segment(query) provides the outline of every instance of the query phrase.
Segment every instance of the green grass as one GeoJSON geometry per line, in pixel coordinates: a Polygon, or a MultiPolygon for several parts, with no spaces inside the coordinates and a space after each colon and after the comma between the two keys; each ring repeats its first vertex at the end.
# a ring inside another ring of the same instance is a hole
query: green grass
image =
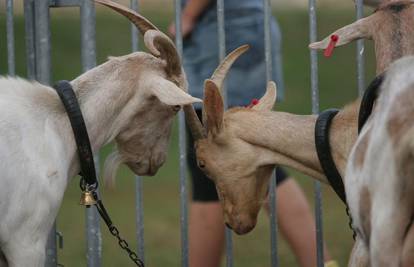
{"type": "MultiPolygon", "coordinates": [[[[177,131],[175,127],[171,142],[168,160],[155,177],[144,178],[145,242],[145,249],[147,266],[180,266],[179,189],[177,131]]],[[[276,11],[283,33],[284,74],[286,86],[286,101],[278,104],[276,109],[302,114],[307,114],[311,112],[308,37],[308,19],[306,11],[294,10],[276,11]]],[[[336,50],[332,58],[326,59],[319,57],[320,108],[339,107],[357,96],[356,79],[355,44],[336,50]]],[[[77,9],[68,11],[52,10],[52,53],[53,79],[71,79],[79,75],[81,70],[80,51],[80,28],[77,9]]],[[[59,250],[59,262],[67,266],[85,266],[86,259],[85,252],[84,208],[78,205],[79,197],[78,178],[74,178],[69,185],[57,220],[59,231],[63,231],[65,244],[63,250],[59,250]]],[[[324,234],[329,249],[334,258],[340,262],[345,267],[352,243],[352,239],[343,205],[328,187],[323,186],[324,234]]],[[[114,221],[133,247],[136,247],[135,236],[134,178],[131,172],[124,168],[119,173],[117,188],[113,190],[103,189],[103,198],[114,221]]],[[[129,25],[126,20],[107,11],[101,11],[97,17],[97,34],[98,64],[103,62],[110,55],[122,55],[130,52],[130,39],[129,25]]],[[[235,266],[269,266],[270,254],[267,216],[262,213],[255,231],[245,236],[234,236],[235,266]]],[[[350,11],[320,9],[318,23],[319,39],[339,27],[354,20],[354,13],[350,11]]],[[[103,240],[103,258],[104,266],[132,266],[120,248],[102,224],[103,240]]],[[[24,21],[22,17],[16,17],[16,47],[17,73],[22,76],[26,76],[24,46],[24,21]]],[[[144,9],[143,13],[162,29],[166,28],[167,24],[172,18],[172,13],[160,7],[159,9],[144,9]]],[[[279,239],[279,252],[280,266],[296,266],[295,259],[284,241],[279,239]]],[[[313,184],[312,180],[290,169],[290,173],[296,177],[305,190],[310,202],[313,203],[313,184]]],[[[367,83],[373,78],[374,72],[372,44],[366,46],[367,56],[367,83]]],[[[0,72],[6,74],[6,64],[5,37],[0,46],[0,72]]],[[[1,37],[5,36],[5,24],[3,19],[0,23],[1,37]]],[[[110,147],[105,147],[103,155],[107,154],[110,147]]]]}

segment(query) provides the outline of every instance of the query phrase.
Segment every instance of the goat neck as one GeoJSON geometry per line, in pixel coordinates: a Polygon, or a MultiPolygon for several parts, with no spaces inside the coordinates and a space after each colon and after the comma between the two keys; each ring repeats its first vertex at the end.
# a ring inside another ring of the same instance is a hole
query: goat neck
{"type": "MultiPolygon", "coordinates": [[[[85,120],[91,142],[92,150],[95,152],[103,145],[113,140],[116,135],[120,132],[122,125],[121,120],[130,118],[132,110],[137,110],[130,105],[141,105],[144,103],[134,103],[134,92],[131,87],[133,81],[132,77],[119,77],[125,76],[121,70],[116,67],[124,67],[116,61],[119,61],[113,58],[112,60],[85,73],[74,80],[71,83],[76,94],[85,120]],[[129,86],[123,86],[120,88],[120,81],[127,78],[122,82],[128,82],[129,86]]],[[[138,71],[135,71],[138,77],[140,75],[138,71]]]]}
{"type": "MultiPolygon", "coordinates": [[[[320,165],[316,152],[314,137],[314,132],[317,115],[298,115],[282,112],[260,112],[244,108],[236,108],[228,111],[225,116],[225,126],[231,128],[238,134],[240,138],[249,143],[266,149],[272,153],[272,164],[288,166],[320,180],[325,183],[328,183],[320,165]]],[[[359,101],[340,111],[333,121],[331,131],[330,140],[333,157],[341,175],[344,176],[346,161],[353,143],[356,139],[357,127],[356,120],[357,108],[359,101]]]]}

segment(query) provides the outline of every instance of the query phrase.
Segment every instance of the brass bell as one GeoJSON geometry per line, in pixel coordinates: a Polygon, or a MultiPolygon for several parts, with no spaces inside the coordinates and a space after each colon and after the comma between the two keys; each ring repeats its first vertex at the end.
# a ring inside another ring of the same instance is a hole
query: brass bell
{"type": "Polygon", "coordinates": [[[97,203],[91,191],[83,191],[81,195],[80,201],[80,205],[91,206],[91,205],[95,205],[97,203]]]}

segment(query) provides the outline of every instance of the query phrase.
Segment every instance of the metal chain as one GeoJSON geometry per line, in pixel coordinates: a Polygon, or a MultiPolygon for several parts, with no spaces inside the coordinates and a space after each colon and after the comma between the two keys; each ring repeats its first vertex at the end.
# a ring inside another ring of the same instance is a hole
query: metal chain
{"type": "Polygon", "coordinates": [[[142,261],[141,261],[136,253],[129,248],[129,243],[128,245],[127,241],[120,237],[119,230],[113,225],[109,227],[109,229],[110,233],[118,239],[118,243],[120,247],[128,253],[129,257],[136,265],[140,267],[144,267],[144,265],[142,261]]]}
{"type": "Polygon", "coordinates": [[[354,242],[356,238],[356,232],[353,227],[353,219],[350,213],[349,207],[347,203],[346,206],[346,213],[348,216],[349,220],[348,224],[353,233],[353,235],[352,235],[354,242]]]}

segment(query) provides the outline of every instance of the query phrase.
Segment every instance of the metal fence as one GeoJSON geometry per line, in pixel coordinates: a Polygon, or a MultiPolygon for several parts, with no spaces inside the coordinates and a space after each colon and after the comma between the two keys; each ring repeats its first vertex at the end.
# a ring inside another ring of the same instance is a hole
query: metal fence
{"type": "MultiPolygon", "coordinates": [[[[92,0],[24,0],[24,8],[26,39],[27,75],[29,79],[35,79],[45,84],[51,84],[50,8],[79,7],[81,24],[81,55],[83,72],[96,66],[95,29],[95,6],[92,0]]],[[[181,249],[181,262],[183,267],[188,267],[188,222],[187,193],[186,141],[184,114],[180,111],[179,116],[180,199],[181,249]]],[[[95,209],[86,209],[86,223],[87,249],[86,253],[88,266],[92,267],[101,266],[102,250],[102,241],[99,223],[99,217],[95,209]]],[[[11,76],[15,76],[15,59],[14,26],[13,20],[14,14],[14,0],[5,0],[6,4],[8,72],[11,76]]],[[[142,189],[142,182],[140,177],[136,177],[136,236],[138,243],[138,255],[144,262],[144,235],[142,189]]],[[[322,200],[319,182],[315,182],[315,203],[317,243],[317,267],[323,267],[322,200]]],[[[275,190],[269,190],[271,203],[270,226],[271,243],[269,248],[271,252],[270,266],[274,267],[278,266],[277,249],[277,235],[276,201],[275,190]]],[[[265,11],[264,21],[265,29],[265,46],[266,76],[269,81],[272,67],[271,62],[270,22],[271,6],[270,0],[263,0],[265,11]]],[[[316,51],[310,51],[311,69],[312,114],[319,114],[318,80],[318,67],[316,51]]],[[[225,0],[217,0],[218,35],[220,60],[224,58],[226,52],[224,27],[225,23],[224,8],[225,0]]],[[[46,267],[57,266],[57,261],[56,231],[55,226],[50,233],[46,250],[47,256],[46,267]]],[[[357,45],[358,90],[361,95],[364,88],[364,44],[361,39],[357,45]]],[[[180,54],[182,53],[181,15],[181,0],[175,0],[176,44],[180,54]]],[[[316,0],[309,0],[309,8],[310,42],[316,41],[316,0]]],[[[233,256],[232,235],[230,230],[226,228],[226,267],[233,267],[233,256]]],[[[132,51],[138,51],[138,37],[136,28],[131,25],[131,41],[132,51]]],[[[356,19],[363,17],[363,0],[356,0],[356,19]]],[[[134,10],[138,10],[138,0],[131,0],[130,5],[134,10]]],[[[275,188],[275,177],[270,184],[271,188],[275,188]]]]}

